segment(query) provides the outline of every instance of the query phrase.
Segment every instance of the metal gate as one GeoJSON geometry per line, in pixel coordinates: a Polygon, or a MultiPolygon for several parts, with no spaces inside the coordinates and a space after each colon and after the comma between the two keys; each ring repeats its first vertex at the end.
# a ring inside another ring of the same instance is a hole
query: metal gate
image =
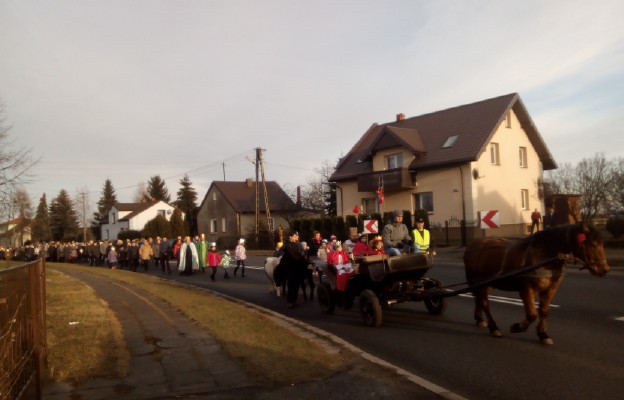
{"type": "Polygon", "coordinates": [[[472,224],[453,216],[448,220],[444,222],[444,225],[439,225],[430,227],[431,236],[437,246],[450,246],[465,247],[468,242],[474,239],[474,235],[475,231],[472,227],[473,223],[472,224]]]}

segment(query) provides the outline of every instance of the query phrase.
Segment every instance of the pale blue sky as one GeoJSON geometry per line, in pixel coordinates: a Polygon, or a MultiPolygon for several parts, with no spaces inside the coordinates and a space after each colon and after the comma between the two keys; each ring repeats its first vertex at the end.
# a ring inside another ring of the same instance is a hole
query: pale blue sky
{"type": "Polygon", "coordinates": [[[604,152],[608,159],[621,156],[624,149],[624,32],[621,21],[624,10],[623,1],[313,1],[240,0],[236,1],[64,1],[0,0],[0,95],[16,146],[30,147],[42,160],[35,170],[36,180],[27,187],[35,206],[43,192],[53,199],[63,187],[72,195],[87,189],[91,203],[97,202],[106,177],[111,179],[120,201],[131,201],[138,184],[157,174],[166,179],[170,193],[175,197],[179,179],[187,172],[202,198],[211,181],[225,178],[234,181],[254,177],[253,148],[265,148],[265,176],[290,190],[304,184],[324,160],[334,161],[346,153],[372,123],[392,122],[398,112],[410,117],[517,91],[559,166],[604,152]]]}

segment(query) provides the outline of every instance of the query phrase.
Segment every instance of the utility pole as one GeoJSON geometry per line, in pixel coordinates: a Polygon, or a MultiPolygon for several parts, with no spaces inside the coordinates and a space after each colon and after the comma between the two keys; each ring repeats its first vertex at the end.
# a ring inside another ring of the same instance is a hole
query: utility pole
{"type": "Polygon", "coordinates": [[[259,159],[260,169],[263,186],[265,206],[266,218],[267,229],[269,233],[269,240],[271,245],[271,249],[275,248],[273,238],[273,229],[271,221],[270,210],[268,195],[265,177],[263,164],[262,153],[259,153],[259,159]]]}
{"type": "Polygon", "coordinates": [[[259,161],[261,157],[261,153],[262,149],[260,147],[256,148],[255,171],[255,217],[256,221],[255,226],[255,243],[256,247],[259,247],[259,161]]]}
{"type": "Polygon", "coordinates": [[[256,171],[256,206],[255,211],[256,221],[255,234],[256,246],[259,246],[259,236],[260,214],[259,207],[260,209],[260,195],[259,197],[260,175],[261,175],[263,189],[267,229],[269,233],[269,238],[272,249],[274,244],[268,196],[264,171],[262,155],[262,149],[258,147],[256,150],[255,173],[256,171]]]}
{"type": "Polygon", "coordinates": [[[82,204],[83,228],[83,243],[86,243],[87,232],[86,221],[86,202],[85,197],[86,193],[84,192],[79,193],[79,194],[81,198],[82,199],[78,201],[82,204]]]}

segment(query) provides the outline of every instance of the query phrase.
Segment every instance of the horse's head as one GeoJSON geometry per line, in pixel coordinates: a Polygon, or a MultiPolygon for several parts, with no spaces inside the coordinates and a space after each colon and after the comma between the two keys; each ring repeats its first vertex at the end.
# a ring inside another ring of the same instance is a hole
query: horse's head
{"type": "Polygon", "coordinates": [[[588,269],[592,275],[603,276],[609,271],[609,266],[606,257],[604,247],[604,243],[599,232],[594,227],[582,224],[578,226],[573,239],[576,243],[574,255],[583,262],[583,267],[580,269],[588,269]]]}

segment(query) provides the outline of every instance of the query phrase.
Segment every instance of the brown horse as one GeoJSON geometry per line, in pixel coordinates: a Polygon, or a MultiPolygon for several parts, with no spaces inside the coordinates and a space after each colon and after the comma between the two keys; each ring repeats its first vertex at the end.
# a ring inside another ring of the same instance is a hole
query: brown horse
{"type": "Polygon", "coordinates": [[[485,238],[474,241],[467,246],[464,255],[465,272],[470,285],[539,264],[540,268],[516,276],[490,283],[482,283],[472,292],[475,296],[475,308],[474,317],[479,326],[486,326],[482,315],[483,311],[487,318],[487,326],[494,337],[502,336],[490,312],[488,295],[493,288],[510,291],[518,291],[522,299],[525,310],[525,318],[522,322],[513,324],[510,329],[512,333],[525,332],[533,321],[539,318],[537,326],[537,334],[542,344],[554,344],[547,332],[547,319],[549,307],[563,278],[565,264],[572,262],[581,262],[584,269],[588,269],[592,275],[603,276],[610,270],[605,255],[603,242],[598,231],[591,226],[580,224],[555,227],[538,232],[513,244],[505,239],[497,238],[485,238]],[[536,311],[535,296],[539,296],[539,307],[536,311]]]}

